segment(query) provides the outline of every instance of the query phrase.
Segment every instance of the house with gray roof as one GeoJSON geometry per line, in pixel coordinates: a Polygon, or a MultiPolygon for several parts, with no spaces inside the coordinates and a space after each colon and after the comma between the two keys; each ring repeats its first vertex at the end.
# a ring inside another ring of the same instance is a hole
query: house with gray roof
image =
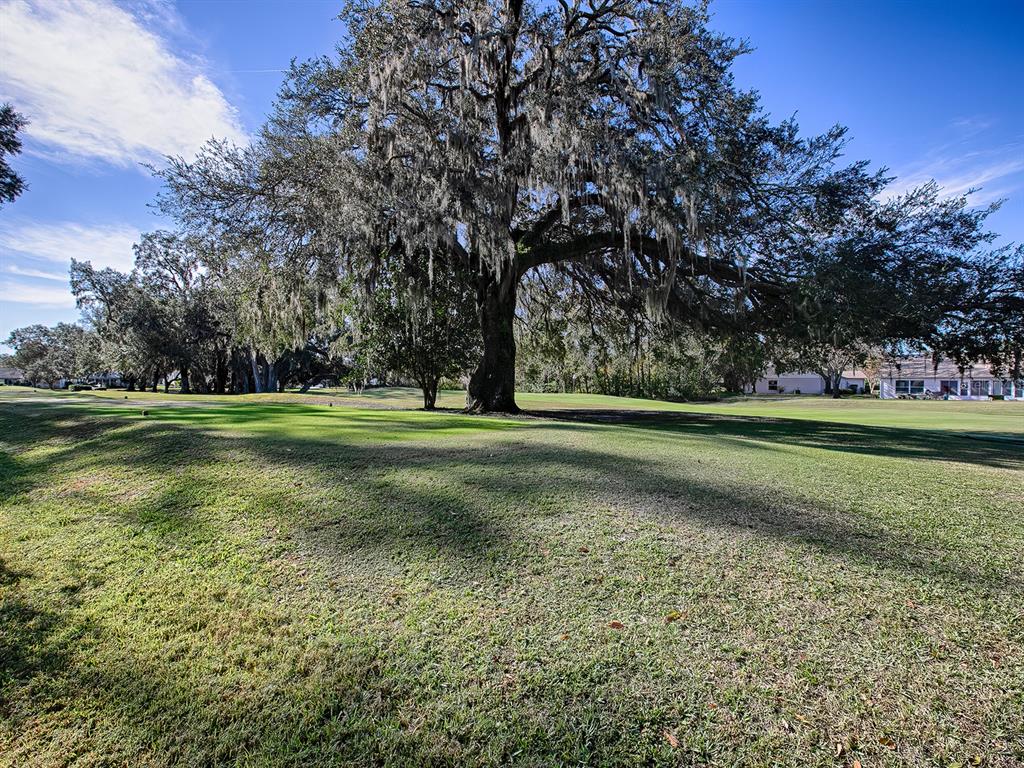
{"type": "Polygon", "coordinates": [[[884,362],[880,373],[879,396],[883,399],[917,399],[929,397],[956,400],[988,400],[994,398],[1024,400],[1024,380],[1014,380],[1007,374],[994,375],[989,364],[980,360],[961,369],[955,361],[949,360],[934,361],[931,355],[901,358],[884,362]]]}
{"type": "Polygon", "coordinates": [[[24,371],[13,367],[0,367],[0,384],[5,385],[27,384],[28,382],[25,378],[24,371]]]}

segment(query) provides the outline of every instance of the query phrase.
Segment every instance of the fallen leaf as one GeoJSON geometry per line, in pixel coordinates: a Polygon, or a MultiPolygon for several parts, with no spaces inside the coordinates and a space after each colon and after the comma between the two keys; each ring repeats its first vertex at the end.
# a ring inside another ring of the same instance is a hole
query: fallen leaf
{"type": "Polygon", "coordinates": [[[886,736],[879,737],[879,743],[884,746],[890,749],[895,749],[896,745],[894,741],[890,738],[886,736]]]}
{"type": "Polygon", "coordinates": [[[682,613],[674,610],[667,614],[664,618],[664,623],[667,624],[677,621],[683,617],[682,613]]]}
{"type": "Polygon", "coordinates": [[[619,630],[624,629],[625,625],[620,621],[614,620],[609,622],[608,626],[613,629],[619,630]]]}
{"type": "Polygon", "coordinates": [[[590,551],[588,546],[582,546],[580,547],[579,548],[579,552],[583,553],[587,553],[590,551]]]}
{"type": "Polygon", "coordinates": [[[663,730],[663,735],[665,739],[672,748],[678,748],[679,744],[677,737],[673,733],[667,729],[663,730]]]}
{"type": "Polygon", "coordinates": [[[569,635],[567,633],[563,633],[560,637],[560,639],[564,641],[569,639],[569,635]]]}
{"type": "Polygon", "coordinates": [[[852,764],[852,768],[862,768],[861,762],[860,761],[855,759],[852,764]]]}

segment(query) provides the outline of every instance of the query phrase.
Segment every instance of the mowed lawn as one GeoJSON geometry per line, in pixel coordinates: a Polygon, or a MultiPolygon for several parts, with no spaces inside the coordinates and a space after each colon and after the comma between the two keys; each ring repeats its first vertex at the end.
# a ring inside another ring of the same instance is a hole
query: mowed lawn
{"type": "MultiPolygon", "coordinates": [[[[102,393],[58,394],[3,388],[0,402],[0,765],[547,765],[1021,766],[1024,757],[1024,404],[802,399],[679,405],[578,396],[524,395],[519,400],[534,416],[495,418],[393,409],[417,406],[416,392],[387,389],[355,398],[342,392],[228,398],[102,393]]],[[[458,406],[458,393],[448,393],[440,404],[458,406]]]]}

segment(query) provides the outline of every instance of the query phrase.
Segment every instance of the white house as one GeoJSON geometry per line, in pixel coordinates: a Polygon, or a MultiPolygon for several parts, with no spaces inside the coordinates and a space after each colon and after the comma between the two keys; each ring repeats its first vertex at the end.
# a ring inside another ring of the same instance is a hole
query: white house
{"type": "Polygon", "coordinates": [[[120,373],[113,371],[107,371],[103,372],[95,372],[86,376],[68,379],[64,378],[59,379],[56,386],[61,389],[67,388],[75,384],[88,385],[96,387],[109,388],[114,388],[123,386],[123,381],[120,373]]]}
{"type": "MultiPolygon", "coordinates": [[[[808,372],[778,372],[771,366],[763,376],[756,381],[753,387],[748,386],[745,390],[749,393],[762,394],[793,394],[817,395],[825,393],[825,381],[819,374],[808,372]]],[[[857,392],[862,392],[866,379],[864,372],[859,370],[851,370],[843,373],[839,387],[844,390],[855,388],[857,392]]]]}
{"type": "Polygon", "coordinates": [[[917,357],[903,358],[884,363],[880,375],[879,395],[883,399],[936,397],[961,400],[990,400],[994,395],[1005,399],[1024,400],[1024,380],[1014,381],[1005,376],[997,376],[992,373],[988,364],[979,361],[961,371],[955,362],[946,359],[935,364],[930,354],[917,357]]]}

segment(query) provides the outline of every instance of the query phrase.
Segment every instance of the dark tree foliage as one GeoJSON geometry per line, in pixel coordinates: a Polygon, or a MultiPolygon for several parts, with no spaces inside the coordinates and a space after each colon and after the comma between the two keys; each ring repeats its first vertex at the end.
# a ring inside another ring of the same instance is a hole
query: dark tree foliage
{"type": "Polygon", "coordinates": [[[112,269],[95,270],[90,263],[72,260],[70,273],[72,291],[84,315],[97,330],[103,342],[103,357],[109,366],[119,371],[130,389],[145,389],[149,383],[156,392],[160,378],[166,380],[175,367],[165,342],[167,320],[156,297],[148,292],[136,274],[124,274],[112,269]]]}
{"type": "Polygon", "coordinates": [[[26,188],[23,178],[16,173],[8,162],[8,157],[19,154],[23,145],[17,133],[28,123],[24,117],[15,111],[10,103],[0,104],[0,204],[13,202],[26,188]]]}
{"type": "Polygon", "coordinates": [[[983,227],[986,218],[998,205],[972,210],[966,197],[943,198],[934,182],[880,203],[877,198],[885,179],[879,179],[877,189],[866,188],[864,198],[832,221],[822,222],[802,260],[804,277],[794,290],[794,311],[775,327],[777,368],[814,371],[824,378],[827,391],[838,397],[842,372],[863,363],[878,352],[911,342],[934,345],[956,315],[977,302],[982,264],[990,264],[994,274],[1002,274],[1005,259],[978,251],[995,237],[983,227]]]}
{"type": "Polygon", "coordinates": [[[937,354],[949,356],[965,369],[980,359],[986,361],[993,372],[1018,381],[1024,380],[1024,245],[1003,247],[975,260],[970,274],[962,277],[964,292],[970,295],[968,299],[950,308],[930,344],[937,354]]]}
{"type": "MultiPolygon", "coordinates": [[[[225,280],[210,267],[216,264],[193,239],[166,232],[147,233],[135,248],[136,266],[130,275],[108,269],[96,270],[87,262],[72,261],[71,288],[90,323],[98,329],[103,342],[103,358],[110,367],[119,370],[130,388],[152,384],[154,391],[162,378],[166,388],[176,375],[182,392],[253,392],[280,391],[292,383],[305,390],[318,381],[336,379],[345,373],[345,364],[331,347],[339,334],[311,326],[296,344],[280,342],[280,326],[254,327],[254,318],[265,318],[246,301],[245,275],[237,273],[225,280]],[[263,350],[270,348],[276,351],[269,359],[263,350]]],[[[301,308],[275,295],[261,303],[264,309],[272,305],[279,314],[299,314],[301,308]]]]}
{"type": "MultiPolygon", "coordinates": [[[[742,358],[740,337],[700,332],[665,317],[655,321],[626,303],[594,302],[584,293],[576,291],[566,275],[550,268],[529,274],[521,287],[515,327],[517,346],[517,379],[520,390],[553,392],[579,392],[661,399],[702,399],[718,395],[727,381],[748,378],[736,369],[742,358]]],[[[751,347],[758,361],[747,367],[760,368],[762,358],[759,345],[751,347]]]]}
{"type": "Polygon", "coordinates": [[[442,379],[463,375],[478,357],[480,344],[475,314],[474,295],[465,276],[451,273],[441,268],[431,269],[428,257],[420,253],[418,258],[399,257],[381,261],[373,280],[360,322],[358,350],[366,369],[376,371],[393,371],[412,379],[422,389],[425,409],[430,410],[435,407],[438,386],[442,379]]]}

